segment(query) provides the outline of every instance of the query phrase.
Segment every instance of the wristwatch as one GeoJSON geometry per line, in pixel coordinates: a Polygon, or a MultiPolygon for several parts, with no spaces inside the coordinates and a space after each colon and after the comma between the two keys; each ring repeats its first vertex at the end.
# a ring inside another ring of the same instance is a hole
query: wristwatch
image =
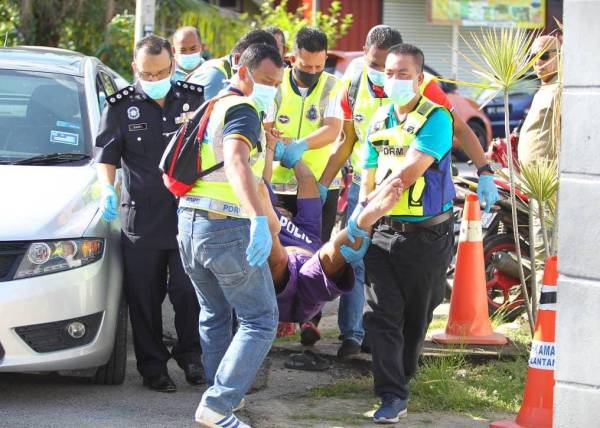
{"type": "Polygon", "coordinates": [[[486,164],[477,169],[477,175],[480,176],[481,176],[482,173],[487,172],[493,175],[494,173],[494,171],[491,166],[487,163],[486,164]]]}

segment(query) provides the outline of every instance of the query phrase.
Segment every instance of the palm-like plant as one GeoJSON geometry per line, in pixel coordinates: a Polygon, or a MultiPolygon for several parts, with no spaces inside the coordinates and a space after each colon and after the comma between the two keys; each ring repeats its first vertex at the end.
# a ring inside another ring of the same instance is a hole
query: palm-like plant
{"type": "Polygon", "coordinates": [[[533,336],[534,328],[534,319],[526,285],[522,256],[519,240],[515,191],[515,160],[513,159],[509,125],[509,94],[519,85],[523,85],[527,73],[543,52],[531,57],[530,52],[531,45],[539,33],[521,29],[512,29],[506,28],[498,29],[492,28],[482,29],[481,36],[473,34],[471,40],[463,39],[472,54],[472,58],[459,51],[459,53],[473,68],[472,72],[482,83],[471,84],[465,83],[470,86],[493,89],[484,105],[500,93],[503,93],[505,118],[505,133],[507,137],[510,192],[512,211],[513,232],[519,269],[519,277],[527,311],[531,333],[533,336]]]}

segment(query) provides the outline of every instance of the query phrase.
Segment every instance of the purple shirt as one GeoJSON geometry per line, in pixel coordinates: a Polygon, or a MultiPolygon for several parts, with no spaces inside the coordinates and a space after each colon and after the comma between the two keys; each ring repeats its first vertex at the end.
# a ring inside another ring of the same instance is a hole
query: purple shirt
{"type": "Polygon", "coordinates": [[[351,265],[347,264],[342,272],[332,281],[324,272],[317,252],[311,256],[305,254],[292,252],[288,256],[289,279],[285,287],[276,297],[279,310],[279,322],[305,322],[311,319],[320,312],[326,303],[333,300],[342,294],[351,291],[354,286],[354,273],[351,265]]]}
{"type": "MultiPolygon", "coordinates": [[[[275,207],[275,211],[279,219],[281,226],[279,237],[281,244],[285,247],[294,246],[303,248],[315,254],[322,245],[320,237],[321,232],[322,208],[320,197],[315,198],[297,199],[297,214],[291,219],[285,218],[275,207]]],[[[272,204],[275,206],[277,202],[277,198],[268,184],[267,186],[272,204]]]]}

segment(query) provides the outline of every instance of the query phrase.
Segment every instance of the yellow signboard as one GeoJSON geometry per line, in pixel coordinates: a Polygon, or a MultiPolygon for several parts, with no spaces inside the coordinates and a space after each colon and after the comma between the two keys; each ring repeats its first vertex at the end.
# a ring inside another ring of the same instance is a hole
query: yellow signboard
{"type": "Polygon", "coordinates": [[[428,0],[430,22],[436,24],[470,26],[496,26],[530,28],[543,28],[545,24],[546,0],[428,0]]]}

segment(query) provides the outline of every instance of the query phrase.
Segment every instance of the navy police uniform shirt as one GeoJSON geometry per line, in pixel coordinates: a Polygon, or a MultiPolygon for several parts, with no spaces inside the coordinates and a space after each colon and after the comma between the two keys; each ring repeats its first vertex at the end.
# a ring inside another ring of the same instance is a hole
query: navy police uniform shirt
{"type": "Polygon", "coordinates": [[[171,139],[180,127],[204,101],[202,86],[176,80],[166,96],[164,108],[144,93],[139,84],[127,87],[107,98],[107,104],[102,115],[99,133],[96,139],[96,162],[123,166],[123,184],[121,194],[120,217],[123,232],[132,243],[158,249],[177,248],[177,200],[166,188],[162,180],[162,175],[158,167],[163,153],[171,139]]]}

